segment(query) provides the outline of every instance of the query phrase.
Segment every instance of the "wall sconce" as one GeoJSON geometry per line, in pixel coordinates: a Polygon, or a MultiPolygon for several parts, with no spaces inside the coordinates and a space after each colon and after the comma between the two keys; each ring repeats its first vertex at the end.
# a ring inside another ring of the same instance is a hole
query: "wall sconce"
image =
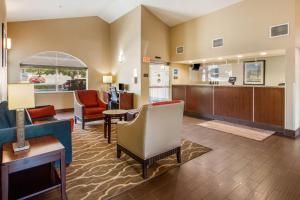
{"type": "Polygon", "coordinates": [[[134,68],[133,73],[133,83],[136,84],[138,83],[138,75],[137,68],[134,68]]]}
{"type": "Polygon", "coordinates": [[[121,50],[119,56],[118,57],[118,61],[119,63],[123,63],[125,60],[124,52],[121,50]]]}
{"type": "Polygon", "coordinates": [[[6,41],[6,47],[9,51],[12,47],[12,42],[11,38],[7,38],[6,41]]]}

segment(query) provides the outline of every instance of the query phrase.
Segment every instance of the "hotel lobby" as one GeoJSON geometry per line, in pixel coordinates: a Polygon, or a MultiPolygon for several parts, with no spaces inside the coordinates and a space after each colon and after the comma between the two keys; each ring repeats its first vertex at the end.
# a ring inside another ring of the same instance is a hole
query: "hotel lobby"
{"type": "Polygon", "coordinates": [[[92,200],[96,199],[131,200],[256,200],[300,200],[300,0],[193,0],[189,1],[171,0],[160,1],[154,0],[89,0],[0,0],[1,41],[0,74],[0,121],[1,169],[1,199],[49,199],[92,200]]]}

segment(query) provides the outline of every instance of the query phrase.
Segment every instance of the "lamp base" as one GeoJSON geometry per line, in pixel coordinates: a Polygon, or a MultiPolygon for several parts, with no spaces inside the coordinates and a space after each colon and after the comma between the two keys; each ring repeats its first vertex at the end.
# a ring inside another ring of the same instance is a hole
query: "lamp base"
{"type": "Polygon", "coordinates": [[[22,147],[18,147],[17,143],[14,143],[12,144],[14,153],[16,153],[22,151],[27,150],[31,147],[30,146],[28,141],[25,141],[25,145],[22,147]]]}

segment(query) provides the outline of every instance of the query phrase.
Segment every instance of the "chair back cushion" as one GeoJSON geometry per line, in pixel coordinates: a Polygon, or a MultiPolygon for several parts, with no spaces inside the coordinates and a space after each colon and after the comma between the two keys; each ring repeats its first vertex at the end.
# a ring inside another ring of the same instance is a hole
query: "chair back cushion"
{"type": "Polygon", "coordinates": [[[168,102],[155,103],[154,105],[147,105],[143,107],[141,113],[146,115],[145,119],[144,142],[144,158],[146,159],[152,157],[170,150],[175,148],[181,146],[181,139],[182,125],[184,105],[183,101],[170,101],[168,102]]]}
{"type": "Polygon", "coordinates": [[[81,103],[85,105],[87,107],[94,107],[98,106],[98,94],[96,90],[84,90],[80,91],[76,91],[79,99],[81,103]]]}
{"type": "Polygon", "coordinates": [[[32,119],[34,120],[35,119],[48,117],[52,117],[56,115],[56,112],[54,106],[50,105],[48,106],[44,106],[36,108],[28,109],[27,110],[31,118],[32,119]]]}

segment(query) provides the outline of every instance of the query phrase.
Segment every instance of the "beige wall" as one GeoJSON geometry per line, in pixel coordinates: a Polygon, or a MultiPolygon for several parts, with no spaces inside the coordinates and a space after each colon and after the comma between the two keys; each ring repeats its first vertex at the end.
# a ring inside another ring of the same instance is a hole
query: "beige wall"
{"type": "Polygon", "coordinates": [[[183,64],[171,63],[171,69],[170,67],[171,71],[171,80],[172,84],[190,84],[192,83],[190,79],[189,78],[189,71],[190,65],[183,64]],[[179,71],[179,75],[178,79],[173,79],[172,73],[173,69],[178,69],[179,71]]]}
{"type": "Polygon", "coordinates": [[[130,90],[136,94],[135,101],[135,107],[148,103],[149,92],[149,78],[143,75],[149,73],[149,63],[142,63],[142,56],[149,56],[153,62],[156,56],[162,57],[157,61],[162,62],[167,62],[170,60],[169,49],[170,46],[169,35],[170,28],[141,5],[134,10],[119,19],[111,24],[111,45],[112,67],[112,73],[117,75],[117,82],[128,84],[130,90]],[[136,67],[138,74],[138,84],[133,84],[133,71],[136,67]],[[121,64],[118,60],[121,50],[124,54],[124,60],[121,64]]]}
{"type": "MultiPolygon", "coordinates": [[[[0,68],[0,101],[8,99],[7,98],[7,66],[2,67],[1,65],[0,68]]],[[[5,29],[6,27],[6,7],[5,0],[0,0],[0,26],[1,24],[1,23],[5,23],[5,29]]],[[[1,39],[0,43],[0,47],[1,46],[3,41],[1,39]]]]}
{"type": "Polygon", "coordinates": [[[135,93],[135,106],[140,105],[141,89],[141,7],[137,7],[137,8],[125,15],[120,18],[111,24],[110,28],[111,40],[111,59],[112,73],[116,75],[116,82],[121,83],[128,84],[130,92],[135,93]],[[133,81],[134,69],[136,68],[138,76],[138,81],[136,85],[133,81]],[[121,52],[123,53],[124,62],[120,62],[119,59],[121,52]]]}
{"type": "MultiPolygon", "coordinates": [[[[18,22],[8,23],[8,35],[12,38],[13,48],[9,52],[8,66],[9,64],[8,81],[11,83],[20,81],[20,68],[19,64],[28,57],[42,51],[61,51],[72,55],[82,60],[88,67],[88,76],[89,78],[88,85],[90,89],[99,89],[101,86],[101,75],[110,72],[110,43],[109,24],[97,17],[85,17],[83,18],[45,20],[22,22],[18,22]]],[[[57,109],[68,108],[73,108],[72,93],[57,93],[56,95],[50,94],[41,94],[37,95],[37,105],[44,104],[54,104],[57,109]]]]}
{"type": "Polygon", "coordinates": [[[295,5],[296,12],[295,10],[296,14],[296,23],[295,21],[296,27],[296,46],[299,47],[300,47],[300,0],[295,0],[296,2],[296,7],[295,5]]]}
{"type": "MultiPolygon", "coordinates": [[[[161,62],[166,63],[170,61],[170,27],[168,26],[144,7],[142,7],[142,27],[141,31],[142,35],[142,44],[141,49],[142,53],[142,57],[146,56],[150,57],[152,62],[161,62]],[[157,56],[162,58],[160,59],[154,58],[157,56]]],[[[141,69],[142,77],[142,82],[141,89],[142,93],[141,96],[141,104],[147,104],[149,99],[149,77],[144,77],[143,74],[149,74],[149,63],[142,63],[142,71],[141,69]]]]}
{"type": "Polygon", "coordinates": [[[171,30],[171,57],[173,62],[176,61],[205,58],[239,54],[246,53],[255,52],[264,50],[279,49],[290,47],[294,44],[294,33],[295,31],[294,20],[295,7],[294,0],[246,0],[234,5],[210,14],[190,21],[174,27],[171,30]],[[268,38],[269,30],[269,26],[279,24],[287,22],[291,24],[290,31],[291,33],[289,37],[283,37],[272,39],[268,38]],[[224,37],[224,47],[220,48],[212,48],[212,40],[219,37],[224,37]],[[185,53],[180,55],[176,55],[175,50],[176,47],[183,45],[185,48],[185,53]]]}

